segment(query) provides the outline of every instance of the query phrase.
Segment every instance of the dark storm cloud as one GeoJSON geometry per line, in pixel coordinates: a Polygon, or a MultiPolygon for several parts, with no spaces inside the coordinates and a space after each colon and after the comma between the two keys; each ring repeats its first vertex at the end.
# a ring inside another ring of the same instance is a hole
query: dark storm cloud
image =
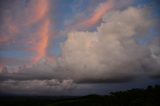
{"type": "Polygon", "coordinates": [[[69,90],[70,92],[73,88],[74,90],[74,85],[72,81],[73,80],[65,80],[61,81],[61,82],[55,79],[50,79],[52,80],[26,80],[22,81],[16,80],[10,80],[0,81],[0,92],[13,94],[26,95],[44,95],[42,96],[49,95],[66,95],[70,94],[69,90]]]}
{"type": "Polygon", "coordinates": [[[96,84],[105,83],[118,83],[129,82],[134,80],[134,77],[130,76],[125,76],[127,77],[122,76],[124,77],[112,78],[107,78],[105,79],[101,78],[97,79],[99,78],[95,79],[97,78],[91,79],[81,79],[74,83],[85,84],[89,84],[94,83],[92,84],[96,83],[94,84],[98,83],[96,84]]]}

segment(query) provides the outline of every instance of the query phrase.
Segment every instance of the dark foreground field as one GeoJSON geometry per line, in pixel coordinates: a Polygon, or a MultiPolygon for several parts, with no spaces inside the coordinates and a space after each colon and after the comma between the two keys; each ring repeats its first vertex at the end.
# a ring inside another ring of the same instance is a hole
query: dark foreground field
{"type": "Polygon", "coordinates": [[[41,97],[32,97],[18,96],[1,96],[0,99],[0,106],[160,106],[160,86],[156,85],[157,86],[148,86],[148,88],[144,89],[134,89],[122,92],[115,92],[105,96],[92,95],[81,97],[41,97]]]}

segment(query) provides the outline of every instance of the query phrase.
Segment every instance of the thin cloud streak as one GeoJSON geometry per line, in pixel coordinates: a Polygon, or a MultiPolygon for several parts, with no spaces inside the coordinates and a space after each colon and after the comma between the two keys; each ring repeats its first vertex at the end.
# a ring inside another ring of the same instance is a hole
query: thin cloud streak
{"type": "Polygon", "coordinates": [[[49,5],[50,1],[51,0],[34,0],[32,3],[32,0],[30,4],[31,6],[31,7],[26,9],[25,12],[26,10],[26,14],[31,14],[29,19],[28,19],[26,24],[30,26],[31,26],[39,22],[40,21],[41,21],[48,16],[49,11],[50,7],[49,5]]]}
{"type": "Polygon", "coordinates": [[[38,34],[40,37],[40,41],[38,43],[36,49],[37,47],[37,52],[38,56],[35,58],[35,62],[37,62],[41,59],[46,57],[47,53],[47,49],[49,42],[49,35],[50,21],[49,19],[46,19],[43,24],[42,24],[40,29],[39,30],[38,34]]]}
{"type": "Polygon", "coordinates": [[[107,11],[108,12],[113,8],[114,4],[113,0],[108,0],[110,1],[107,1],[99,7],[91,17],[83,22],[82,24],[87,27],[91,27],[97,24],[102,18],[106,13],[107,15],[107,11]]]}

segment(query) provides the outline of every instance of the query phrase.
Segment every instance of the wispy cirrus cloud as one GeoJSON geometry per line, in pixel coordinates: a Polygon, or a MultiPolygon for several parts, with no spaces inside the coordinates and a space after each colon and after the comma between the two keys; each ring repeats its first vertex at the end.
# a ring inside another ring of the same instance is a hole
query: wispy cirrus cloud
{"type": "Polygon", "coordinates": [[[50,1],[51,0],[35,0],[26,2],[24,6],[22,7],[21,8],[22,2],[17,0],[16,3],[20,5],[18,6],[14,3],[8,10],[6,14],[5,11],[2,18],[4,19],[3,25],[2,23],[1,28],[0,37],[1,35],[0,44],[1,48],[6,48],[2,50],[11,49],[11,44],[14,49],[14,50],[21,51],[26,51],[33,55],[33,63],[37,62],[42,58],[46,56],[47,52],[47,48],[49,44],[50,28],[52,23],[50,19],[50,15],[49,11],[51,10],[50,1]],[[21,46],[16,46],[19,45],[21,46]]]}

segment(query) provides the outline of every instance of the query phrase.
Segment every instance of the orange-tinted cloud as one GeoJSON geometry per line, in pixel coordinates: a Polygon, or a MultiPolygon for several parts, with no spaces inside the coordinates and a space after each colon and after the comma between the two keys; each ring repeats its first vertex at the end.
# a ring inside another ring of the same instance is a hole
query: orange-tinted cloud
{"type": "MultiPolygon", "coordinates": [[[[36,53],[36,55],[32,58],[28,58],[29,60],[33,60],[33,63],[35,63],[39,61],[43,58],[47,57],[47,49],[49,44],[50,26],[51,22],[49,14],[50,8],[50,0],[30,0],[27,8],[18,11],[17,15],[15,10],[9,10],[14,14],[9,14],[8,16],[4,16],[4,22],[2,26],[2,32],[4,29],[4,33],[0,33],[0,44],[5,44],[14,40],[16,41],[16,40],[18,41],[14,43],[16,44],[14,45],[21,44],[23,48],[18,48],[18,45],[16,48],[17,51],[17,48],[23,51],[28,51],[32,53],[36,53]],[[17,39],[17,35],[21,37],[18,40],[17,39]],[[17,17],[20,13],[21,17],[17,17]],[[39,26],[35,26],[36,23],[39,26]]],[[[7,64],[7,62],[5,62],[6,58],[1,61],[5,64],[7,64]]],[[[27,59],[21,59],[25,61],[27,59]]]]}
{"type": "Polygon", "coordinates": [[[50,25],[50,21],[51,20],[47,19],[45,21],[44,19],[43,25],[42,23],[41,27],[38,32],[38,36],[40,40],[39,41],[37,44],[36,48],[35,48],[37,51],[36,50],[37,54],[37,55],[34,60],[35,62],[39,62],[38,61],[46,56],[46,53],[49,42],[49,33],[50,35],[49,31],[50,25]]]}
{"type": "Polygon", "coordinates": [[[0,70],[4,67],[3,63],[0,63],[0,70]]]}
{"type": "Polygon", "coordinates": [[[6,16],[4,20],[3,29],[4,27],[3,33],[4,34],[0,35],[1,39],[0,37],[0,44],[4,43],[8,43],[9,41],[14,39],[17,35],[19,31],[18,25],[16,24],[15,23],[12,18],[11,16],[6,16]]]}
{"type": "Polygon", "coordinates": [[[10,37],[2,35],[1,34],[0,44],[4,43],[10,40],[10,37]]]}
{"type": "Polygon", "coordinates": [[[34,1],[31,7],[32,8],[27,9],[26,12],[28,14],[32,13],[31,16],[32,14],[31,19],[27,20],[27,25],[32,25],[40,21],[46,17],[48,14],[50,5],[49,7],[49,0],[36,0],[35,3],[34,1]]]}
{"type": "Polygon", "coordinates": [[[99,7],[91,17],[83,22],[82,23],[84,26],[85,24],[85,27],[88,27],[86,28],[91,27],[95,25],[101,20],[103,16],[113,8],[114,1],[112,0],[110,0],[106,2],[99,7]]]}
{"type": "Polygon", "coordinates": [[[32,51],[36,53],[36,55],[37,56],[33,57],[33,63],[36,63],[46,56],[47,53],[46,53],[49,42],[49,29],[51,22],[49,18],[50,5],[48,4],[50,4],[50,0],[34,0],[36,1],[31,1],[30,5],[31,9],[28,9],[25,11],[31,15],[31,17],[28,17],[26,25],[28,26],[26,27],[32,28],[33,25],[38,23],[40,27],[40,29],[39,27],[35,33],[31,33],[31,35],[33,35],[27,43],[28,44],[31,46],[28,50],[32,51]],[[32,8],[32,12],[31,10],[32,8]]]}

